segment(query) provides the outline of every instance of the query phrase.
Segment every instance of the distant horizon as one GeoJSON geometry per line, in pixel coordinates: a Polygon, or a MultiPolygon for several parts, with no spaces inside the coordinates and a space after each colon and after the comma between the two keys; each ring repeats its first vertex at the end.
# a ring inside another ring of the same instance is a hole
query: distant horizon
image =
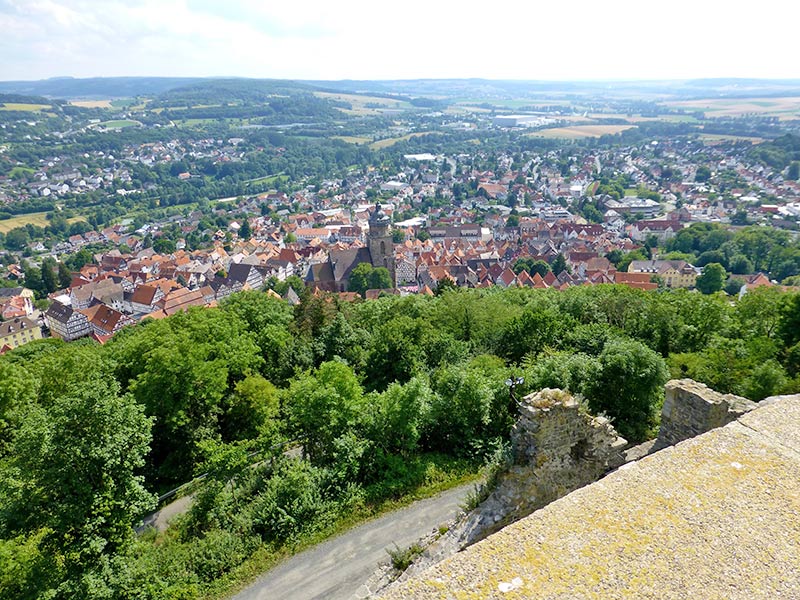
{"type": "Polygon", "coordinates": [[[633,0],[612,0],[602,3],[578,0],[562,5],[521,6],[508,0],[488,4],[467,0],[456,5],[409,0],[399,9],[378,10],[362,0],[342,0],[336,3],[308,0],[287,3],[263,3],[256,0],[112,0],[46,0],[0,0],[0,53],[5,58],[0,67],[1,81],[36,81],[49,78],[162,77],[210,78],[206,73],[226,73],[225,77],[331,81],[355,80],[374,81],[426,79],[481,79],[511,81],[662,81],[727,78],[748,79],[800,79],[794,44],[797,10],[778,0],[762,0],[756,10],[712,6],[689,0],[676,0],[664,8],[646,7],[633,0]]]}
{"type": "Polygon", "coordinates": [[[357,82],[449,81],[479,81],[533,83],[654,83],[698,81],[718,82],[777,82],[800,83],[800,76],[792,77],[728,77],[724,76],[706,77],[637,78],[559,79],[468,77],[414,77],[392,78],[350,78],[328,79],[293,77],[264,77],[241,75],[108,75],[85,76],[57,75],[55,76],[31,79],[0,79],[2,83],[24,82],[29,83],[49,81],[70,80],[75,81],[101,79],[166,79],[209,80],[232,80],[236,79],[262,81],[330,82],[334,83],[357,82]]]}

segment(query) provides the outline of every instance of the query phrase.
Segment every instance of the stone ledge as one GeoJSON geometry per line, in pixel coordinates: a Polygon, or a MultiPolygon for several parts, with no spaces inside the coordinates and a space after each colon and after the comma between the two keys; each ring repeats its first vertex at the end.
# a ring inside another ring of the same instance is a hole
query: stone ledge
{"type": "Polygon", "coordinates": [[[772,400],[732,423],[626,465],[597,482],[577,490],[424,572],[384,596],[391,599],[447,598],[642,599],[726,598],[747,600],[800,597],[800,415],[800,395],[772,400]]]}

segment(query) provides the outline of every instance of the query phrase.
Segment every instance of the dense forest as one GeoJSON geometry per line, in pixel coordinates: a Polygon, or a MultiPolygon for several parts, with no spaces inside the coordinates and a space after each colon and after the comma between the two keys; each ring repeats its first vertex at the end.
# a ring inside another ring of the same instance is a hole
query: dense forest
{"type": "Polygon", "coordinates": [[[735,301],[722,294],[705,295],[683,291],[644,292],[616,286],[594,286],[558,292],[525,289],[447,290],[438,296],[385,297],[368,302],[340,303],[337,297],[304,294],[296,308],[259,291],[230,296],[219,308],[195,310],[124,329],[105,345],[44,340],[28,344],[0,358],[0,592],[3,598],[198,598],[214,596],[251,572],[255,558],[284,552],[347,518],[459,473],[472,472],[480,462],[502,454],[516,413],[505,379],[524,376],[523,392],[558,386],[581,396],[591,412],[608,414],[622,435],[634,443],[654,436],[665,382],[670,377],[692,377],[716,389],[758,400],[772,394],[800,391],[800,295],[773,288],[757,288],[735,301]],[[165,534],[134,535],[132,526],[155,505],[156,494],[206,472],[189,512],[165,534]],[[302,447],[302,458],[284,452],[289,447],[302,447]]]}

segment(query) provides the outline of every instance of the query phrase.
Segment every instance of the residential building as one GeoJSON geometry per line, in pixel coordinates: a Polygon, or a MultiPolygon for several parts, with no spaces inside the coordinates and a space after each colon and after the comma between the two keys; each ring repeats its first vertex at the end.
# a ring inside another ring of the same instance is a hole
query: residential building
{"type": "Polygon", "coordinates": [[[0,353],[11,350],[31,341],[42,338],[41,330],[35,322],[25,317],[17,317],[8,321],[0,322],[0,353]]]}
{"type": "Polygon", "coordinates": [[[88,319],[85,314],[59,302],[53,302],[47,311],[45,315],[52,336],[68,341],[87,336],[91,333],[92,329],[88,319]]]}

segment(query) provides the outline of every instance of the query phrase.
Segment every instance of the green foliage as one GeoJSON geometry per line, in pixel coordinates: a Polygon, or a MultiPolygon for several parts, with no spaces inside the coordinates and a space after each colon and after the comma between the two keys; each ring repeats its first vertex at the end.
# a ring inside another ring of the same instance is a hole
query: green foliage
{"type": "Polygon", "coordinates": [[[124,389],[128,389],[149,414],[156,417],[150,461],[154,477],[160,480],[182,481],[188,478],[198,460],[197,443],[205,439],[211,439],[221,434],[223,415],[223,401],[238,383],[258,370],[264,364],[259,347],[243,321],[224,312],[199,309],[176,314],[172,318],[140,325],[120,332],[109,345],[111,356],[117,364],[116,374],[124,389]]]}
{"type": "MultiPolygon", "coordinates": [[[[718,390],[758,398],[800,389],[800,296],[770,288],[751,290],[740,299],[676,290],[647,292],[602,284],[559,291],[526,289],[448,290],[435,297],[384,297],[374,301],[340,304],[335,295],[304,295],[296,308],[260,292],[234,294],[217,309],[195,310],[123,330],[104,346],[44,340],[27,344],[0,359],[0,596],[34,598],[50,592],[76,597],[131,597],[160,599],[203,596],[221,579],[229,579],[254,551],[309,540],[348,514],[446,477],[425,452],[481,460],[502,450],[517,412],[505,379],[522,374],[526,378],[517,393],[558,386],[583,397],[591,411],[607,413],[624,436],[638,442],[654,432],[668,363],[673,377],[692,377],[718,390]],[[130,525],[152,496],[140,496],[142,480],[160,488],[208,471],[189,514],[155,545],[150,537],[131,544],[130,525]],[[84,484],[90,473],[57,469],[79,455],[92,458],[85,465],[128,482],[126,488],[84,484]],[[290,459],[272,446],[284,439],[299,439],[309,460],[290,459]],[[126,439],[127,445],[122,466],[111,460],[126,439]],[[153,439],[149,445],[134,434],[152,427],[153,439]],[[55,499],[69,492],[71,496],[53,509],[55,499]]],[[[726,258],[780,255],[776,240],[756,232],[730,239],[712,226],[689,238],[692,255],[720,251],[726,258]]]]}
{"type": "Polygon", "coordinates": [[[516,260],[513,266],[514,273],[521,273],[522,271],[526,271],[531,275],[538,274],[543,277],[552,270],[546,261],[540,260],[535,260],[530,257],[524,257],[516,260]]]}
{"type": "Polygon", "coordinates": [[[599,372],[587,382],[585,392],[590,408],[593,412],[604,412],[614,419],[614,425],[623,436],[632,441],[644,440],[656,422],[658,406],[663,394],[663,386],[669,377],[664,360],[654,352],[639,342],[630,340],[612,340],[605,347],[598,358],[600,366],[599,372]]]}
{"type": "Polygon", "coordinates": [[[510,321],[503,330],[499,349],[503,356],[514,362],[519,362],[528,352],[535,355],[549,347],[556,347],[560,342],[562,337],[573,323],[570,319],[552,307],[527,307],[524,312],[510,321]]]}
{"type": "Polygon", "coordinates": [[[710,179],[711,175],[711,170],[706,165],[701,165],[696,169],[695,178],[695,182],[706,182],[710,179]]]}
{"type": "Polygon", "coordinates": [[[417,451],[423,427],[427,425],[430,418],[431,405],[433,394],[427,382],[421,377],[415,377],[403,385],[396,383],[391,384],[383,393],[371,395],[366,399],[369,413],[367,426],[368,436],[380,450],[387,454],[409,455],[417,451]]]}
{"type": "Polygon", "coordinates": [[[402,549],[395,544],[395,548],[386,550],[390,557],[393,568],[400,573],[404,572],[411,564],[418,557],[424,552],[424,548],[416,543],[402,549]]]}
{"type": "Polygon", "coordinates": [[[369,289],[385,289],[393,287],[390,272],[384,267],[373,268],[371,264],[367,263],[359,263],[351,272],[348,287],[348,291],[360,293],[364,298],[365,292],[369,289]]]}
{"type": "Polygon", "coordinates": [[[351,368],[341,362],[330,361],[321,364],[318,369],[301,374],[292,381],[286,393],[285,402],[291,435],[300,437],[303,441],[303,449],[312,462],[318,464],[330,463],[332,442],[354,428],[363,410],[364,404],[363,390],[351,368]]]}
{"type": "Polygon", "coordinates": [[[133,538],[132,524],[143,513],[154,506],[154,496],[145,490],[143,478],[136,474],[143,465],[148,446],[152,421],[129,395],[119,395],[119,385],[96,379],[89,379],[57,399],[47,408],[32,406],[26,408],[16,431],[9,456],[0,469],[0,496],[6,499],[0,517],[0,531],[5,538],[14,535],[44,531],[39,547],[57,558],[64,588],[78,594],[91,595],[91,589],[109,576],[111,558],[129,548],[133,538]]]}
{"type": "Polygon", "coordinates": [[[727,278],[727,274],[724,267],[718,263],[709,263],[703,270],[702,274],[697,277],[696,282],[696,286],[699,291],[704,294],[711,294],[722,290],[724,283],[727,278]]]}

